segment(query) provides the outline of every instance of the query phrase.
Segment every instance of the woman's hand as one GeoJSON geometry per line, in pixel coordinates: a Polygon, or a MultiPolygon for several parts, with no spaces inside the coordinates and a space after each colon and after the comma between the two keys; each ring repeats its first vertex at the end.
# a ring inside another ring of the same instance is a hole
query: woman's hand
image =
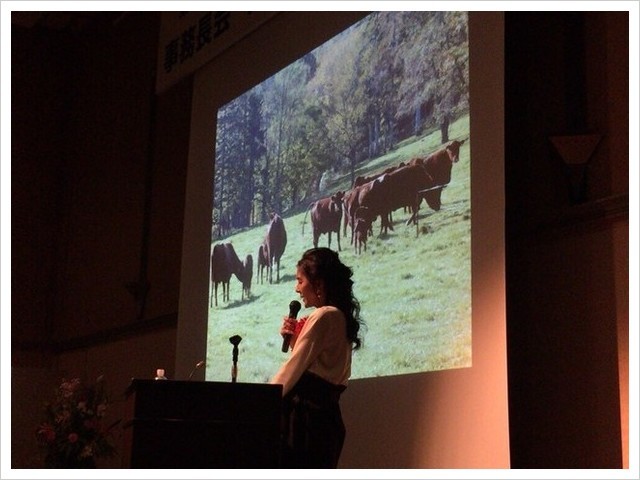
{"type": "Polygon", "coordinates": [[[283,323],[280,330],[280,334],[284,337],[287,334],[294,335],[297,323],[297,320],[289,317],[284,317],[283,319],[283,323]]]}
{"type": "Polygon", "coordinates": [[[297,339],[301,334],[307,321],[308,317],[304,317],[298,320],[288,317],[284,317],[282,326],[280,332],[283,337],[286,335],[291,335],[289,344],[292,350],[297,339]]]}

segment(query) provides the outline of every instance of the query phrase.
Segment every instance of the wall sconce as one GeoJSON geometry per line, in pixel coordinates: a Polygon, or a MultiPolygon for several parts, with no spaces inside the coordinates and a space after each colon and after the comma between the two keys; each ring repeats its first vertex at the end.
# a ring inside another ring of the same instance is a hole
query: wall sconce
{"type": "Polygon", "coordinates": [[[587,181],[588,165],[593,153],[598,145],[602,137],[600,134],[582,134],[578,135],[569,135],[551,136],[549,139],[562,160],[569,190],[569,199],[572,204],[578,204],[587,201],[587,181]]]}

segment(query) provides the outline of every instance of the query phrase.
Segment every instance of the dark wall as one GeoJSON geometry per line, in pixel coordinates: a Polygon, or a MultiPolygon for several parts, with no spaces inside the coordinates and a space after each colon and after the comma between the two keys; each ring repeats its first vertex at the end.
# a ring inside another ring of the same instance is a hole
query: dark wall
{"type": "Polygon", "coordinates": [[[191,83],[187,80],[160,97],[155,95],[155,64],[160,14],[129,12],[116,23],[91,27],[78,31],[53,31],[14,27],[12,35],[12,108],[12,182],[12,247],[12,300],[15,310],[11,341],[18,348],[14,361],[21,366],[39,366],[41,351],[55,352],[118,337],[158,322],[175,326],[178,299],[183,216],[190,115],[191,83]]]}
{"type": "Polygon", "coordinates": [[[12,99],[11,126],[12,156],[11,160],[12,174],[11,208],[12,224],[11,240],[12,246],[12,340],[14,347],[32,352],[35,363],[40,363],[41,348],[52,334],[56,294],[55,289],[58,261],[58,240],[61,234],[62,200],[64,192],[64,168],[65,134],[70,114],[68,107],[72,93],[66,68],[69,50],[66,36],[40,32],[31,32],[21,29],[12,29],[12,99]]]}
{"type": "MultiPolygon", "coordinates": [[[[176,329],[191,96],[191,82],[186,80],[157,97],[153,89],[159,14],[131,12],[109,28],[79,32],[45,32],[12,28],[12,368],[48,368],[65,353],[92,349],[155,329],[176,329]]],[[[620,394],[617,339],[628,282],[614,265],[626,262],[620,244],[628,233],[628,16],[625,12],[577,14],[508,12],[506,16],[505,66],[507,306],[511,453],[513,468],[618,468],[621,464],[620,394]],[[562,166],[550,146],[548,135],[579,132],[580,128],[605,134],[589,166],[587,201],[578,205],[570,203],[562,166]]]]}
{"type": "Polygon", "coordinates": [[[624,295],[616,281],[615,252],[619,241],[613,233],[616,224],[628,222],[628,183],[614,173],[628,167],[628,159],[611,155],[615,151],[624,151],[628,133],[628,114],[600,116],[603,110],[613,110],[613,97],[625,102],[629,75],[607,75],[609,65],[619,65],[620,58],[628,58],[628,18],[626,13],[600,14],[532,12],[522,13],[511,12],[506,15],[505,70],[506,116],[505,120],[506,238],[508,365],[512,467],[517,468],[620,468],[622,459],[617,327],[625,313],[617,310],[616,298],[624,295]],[[568,191],[563,164],[550,143],[550,135],[599,133],[604,136],[587,168],[587,187],[585,200],[577,204],[568,191]],[[618,26],[615,38],[612,34],[613,24],[618,26]],[[598,93],[589,90],[598,84],[598,93]]]}

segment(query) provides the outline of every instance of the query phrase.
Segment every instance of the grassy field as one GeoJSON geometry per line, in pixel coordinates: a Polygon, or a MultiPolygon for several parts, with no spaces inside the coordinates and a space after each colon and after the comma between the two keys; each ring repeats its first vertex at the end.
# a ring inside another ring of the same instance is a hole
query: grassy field
{"type": "MultiPolygon", "coordinates": [[[[451,183],[442,192],[442,209],[436,213],[422,203],[419,218],[419,228],[404,225],[409,215],[398,210],[393,213],[394,231],[379,237],[379,220],[374,223],[374,236],[369,238],[366,252],[357,256],[348,238],[341,238],[341,260],[354,269],[355,292],[362,305],[362,315],[365,322],[364,347],[354,354],[352,378],[360,378],[467,367],[471,365],[471,268],[470,237],[471,229],[469,125],[466,117],[451,125],[450,139],[466,139],[460,151],[460,161],[453,166],[451,183]]],[[[312,247],[311,225],[307,216],[303,234],[304,211],[293,215],[283,215],[288,237],[287,247],[281,261],[279,284],[259,283],[255,271],[257,249],[267,231],[264,225],[228,237],[223,241],[231,241],[241,259],[251,253],[254,258],[254,275],[250,299],[241,300],[241,284],[234,276],[231,281],[230,303],[222,303],[221,285],[218,290],[218,306],[210,307],[207,359],[207,379],[226,381],[231,378],[232,348],[228,338],[236,334],[242,336],[238,365],[238,382],[267,382],[288,355],[280,351],[282,340],[279,333],[282,317],[287,314],[289,301],[299,298],[295,291],[295,266],[303,251],[312,247]]],[[[356,174],[366,175],[419,155],[425,155],[440,147],[439,132],[399,146],[393,153],[372,161],[356,174]]],[[[347,178],[338,178],[329,191],[349,189],[347,178]]],[[[318,246],[327,246],[327,235],[321,235],[318,246]]],[[[337,250],[337,239],[333,234],[331,248],[337,250]]],[[[299,318],[311,312],[302,309],[299,318]]]]}

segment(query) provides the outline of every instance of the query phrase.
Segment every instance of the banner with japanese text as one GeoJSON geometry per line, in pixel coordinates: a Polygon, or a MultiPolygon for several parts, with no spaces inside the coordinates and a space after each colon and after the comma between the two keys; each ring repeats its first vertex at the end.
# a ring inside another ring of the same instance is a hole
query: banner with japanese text
{"type": "Polygon", "coordinates": [[[278,12],[163,12],[161,20],[156,82],[156,93],[160,93],[187,76],[193,73],[212,59],[274,16],[278,12]]]}

